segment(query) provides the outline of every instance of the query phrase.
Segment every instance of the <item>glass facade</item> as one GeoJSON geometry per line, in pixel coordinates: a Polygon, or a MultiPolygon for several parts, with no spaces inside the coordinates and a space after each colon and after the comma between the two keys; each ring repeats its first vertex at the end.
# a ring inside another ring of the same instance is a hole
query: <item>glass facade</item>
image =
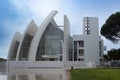
{"type": "Polygon", "coordinates": [[[82,40],[78,41],[74,41],[74,61],[78,61],[77,60],[79,61],[78,56],[84,56],[84,41],[82,40]]]}
{"type": "Polygon", "coordinates": [[[74,61],[77,61],[77,41],[74,41],[74,61]]]}
{"type": "Polygon", "coordinates": [[[62,52],[62,47],[63,43],[62,45],[64,34],[62,30],[61,30],[57,27],[56,27],[50,23],[47,27],[43,34],[39,43],[38,50],[37,48],[36,60],[39,61],[46,61],[48,59],[52,61],[53,60],[58,60],[59,57],[60,59],[60,55],[62,52]]]}
{"type": "Polygon", "coordinates": [[[79,49],[79,56],[84,56],[84,49],[79,49]]]}
{"type": "Polygon", "coordinates": [[[21,46],[19,58],[19,60],[25,61],[23,60],[28,60],[28,54],[31,42],[33,38],[34,37],[28,34],[26,34],[24,38],[23,42],[21,46]]]}
{"type": "Polygon", "coordinates": [[[17,53],[18,47],[20,42],[18,41],[16,41],[14,46],[13,49],[10,60],[16,60],[17,53]]]}
{"type": "Polygon", "coordinates": [[[78,61],[84,61],[84,58],[79,58],[78,61]]]}
{"type": "Polygon", "coordinates": [[[78,41],[79,45],[79,47],[84,47],[84,41],[78,41]]]}

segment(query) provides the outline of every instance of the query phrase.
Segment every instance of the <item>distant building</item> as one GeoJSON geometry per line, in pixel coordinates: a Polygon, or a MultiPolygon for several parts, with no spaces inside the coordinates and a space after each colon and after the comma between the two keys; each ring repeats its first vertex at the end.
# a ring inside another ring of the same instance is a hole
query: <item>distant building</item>
{"type": "Polygon", "coordinates": [[[39,27],[35,24],[33,20],[30,23],[25,31],[23,35],[17,32],[15,34],[10,46],[8,57],[8,68],[15,67],[57,67],[61,67],[65,66],[69,67],[73,66],[74,67],[93,67],[97,65],[99,65],[100,56],[103,54],[103,41],[100,37],[99,35],[98,24],[98,18],[96,17],[85,17],[83,20],[83,35],[74,35],[72,38],[70,35],[70,24],[68,19],[66,15],[64,15],[64,25],[62,26],[57,25],[54,19],[54,17],[57,13],[57,11],[52,11],[39,27]],[[63,26],[63,30],[59,28],[63,26]]]}

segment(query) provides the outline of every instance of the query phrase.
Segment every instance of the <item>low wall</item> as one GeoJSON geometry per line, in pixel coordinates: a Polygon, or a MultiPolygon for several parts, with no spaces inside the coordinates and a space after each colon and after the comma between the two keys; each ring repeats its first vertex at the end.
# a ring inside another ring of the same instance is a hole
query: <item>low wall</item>
{"type": "Polygon", "coordinates": [[[85,62],[81,61],[65,61],[67,62],[63,62],[66,69],[71,69],[72,67],[75,68],[85,68],[86,67],[85,62]]]}
{"type": "Polygon", "coordinates": [[[1,71],[4,75],[6,72],[6,61],[2,62],[0,62],[0,73],[1,71]]]}
{"type": "Polygon", "coordinates": [[[0,62],[0,68],[6,68],[6,61],[2,61],[4,62],[0,62]]]}
{"type": "Polygon", "coordinates": [[[9,63],[8,67],[11,68],[63,68],[63,67],[67,69],[76,68],[83,68],[90,67],[84,63],[86,62],[80,61],[64,61],[66,62],[60,61],[9,61],[9,63]]]}
{"type": "Polygon", "coordinates": [[[9,61],[9,63],[8,67],[11,68],[61,68],[62,66],[62,62],[60,61],[9,61]]]}

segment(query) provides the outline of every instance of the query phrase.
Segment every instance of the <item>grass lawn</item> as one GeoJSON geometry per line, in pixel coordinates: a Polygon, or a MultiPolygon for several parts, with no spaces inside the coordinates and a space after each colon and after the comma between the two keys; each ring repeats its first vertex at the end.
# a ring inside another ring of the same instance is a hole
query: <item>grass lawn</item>
{"type": "Polygon", "coordinates": [[[96,68],[92,69],[75,69],[71,70],[71,80],[120,80],[120,69],[115,69],[109,68],[111,69],[105,68],[96,68]]]}

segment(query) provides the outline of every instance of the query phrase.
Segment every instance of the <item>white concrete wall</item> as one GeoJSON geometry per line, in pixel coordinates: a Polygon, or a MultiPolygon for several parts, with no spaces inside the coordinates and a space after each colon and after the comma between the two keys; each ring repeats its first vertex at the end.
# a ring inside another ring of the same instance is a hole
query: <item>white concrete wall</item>
{"type": "Polygon", "coordinates": [[[84,42],[84,46],[85,52],[84,50],[85,54],[84,52],[85,61],[86,63],[90,62],[94,62],[98,64],[99,64],[99,40],[100,42],[99,37],[98,22],[98,18],[96,17],[88,17],[89,21],[90,30],[90,34],[86,34],[85,31],[85,27],[86,23],[85,22],[85,17],[83,20],[83,32],[84,42]]]}
{"type": "Polygon", "coordinates": [[[64,40],[63,53],[63,61],[68,61],[69,57],[68,59],[69,55],[69,45],[70,31],[70,23],[66,15],[64,15],[64,40]]]}
{"type": "Polygon", "coordinates": [[[56,67],[57,68],[62,67],[62,62],[58,61],[10,61],[9,64],[10,62],[9,67],[12,68],[44,68],[48,67],[48,68],[52,67],[56,67]]]}
{"type": "Polygon", "coordinates": [[[65,68],[67,69],[71,69],[72,67],[75,68],[86,68],[86,65],[84,61],[66,61],[64,64],[65,68]]]}
{"type": "Polygon", "coordinates": [[[73,41],[77,41],[84,40],[84,39],[83,35],[73,35],[73,41]]]}
{"type": "Polygon", "coordinates": [[[6,63],[8,62],[4,61],[2,62],[0,62],[0,66],[1,70],[2,68],[6,68],[6,63]]]}
{"type": "Polygon", "coordinates": [[[104,43],[102,39],[100,39],[101,43],[101,54],[102,52],[101,58],[104,53],[104,43]]]}
{"type": "Polygon", "coordinates": [[[47,68],[63,68],[63,67],[67,69],[71,69],[71,67],[76,68],[83,68],[87,67],[86,64],[82,61],[64,61],[66,62],[60,61],[9,61],[10,65],[9,63],[9,70],[12,69],[25,69],[32,68],[30,69],[39,68],[44,68],[42,69],[47,68]]]}

